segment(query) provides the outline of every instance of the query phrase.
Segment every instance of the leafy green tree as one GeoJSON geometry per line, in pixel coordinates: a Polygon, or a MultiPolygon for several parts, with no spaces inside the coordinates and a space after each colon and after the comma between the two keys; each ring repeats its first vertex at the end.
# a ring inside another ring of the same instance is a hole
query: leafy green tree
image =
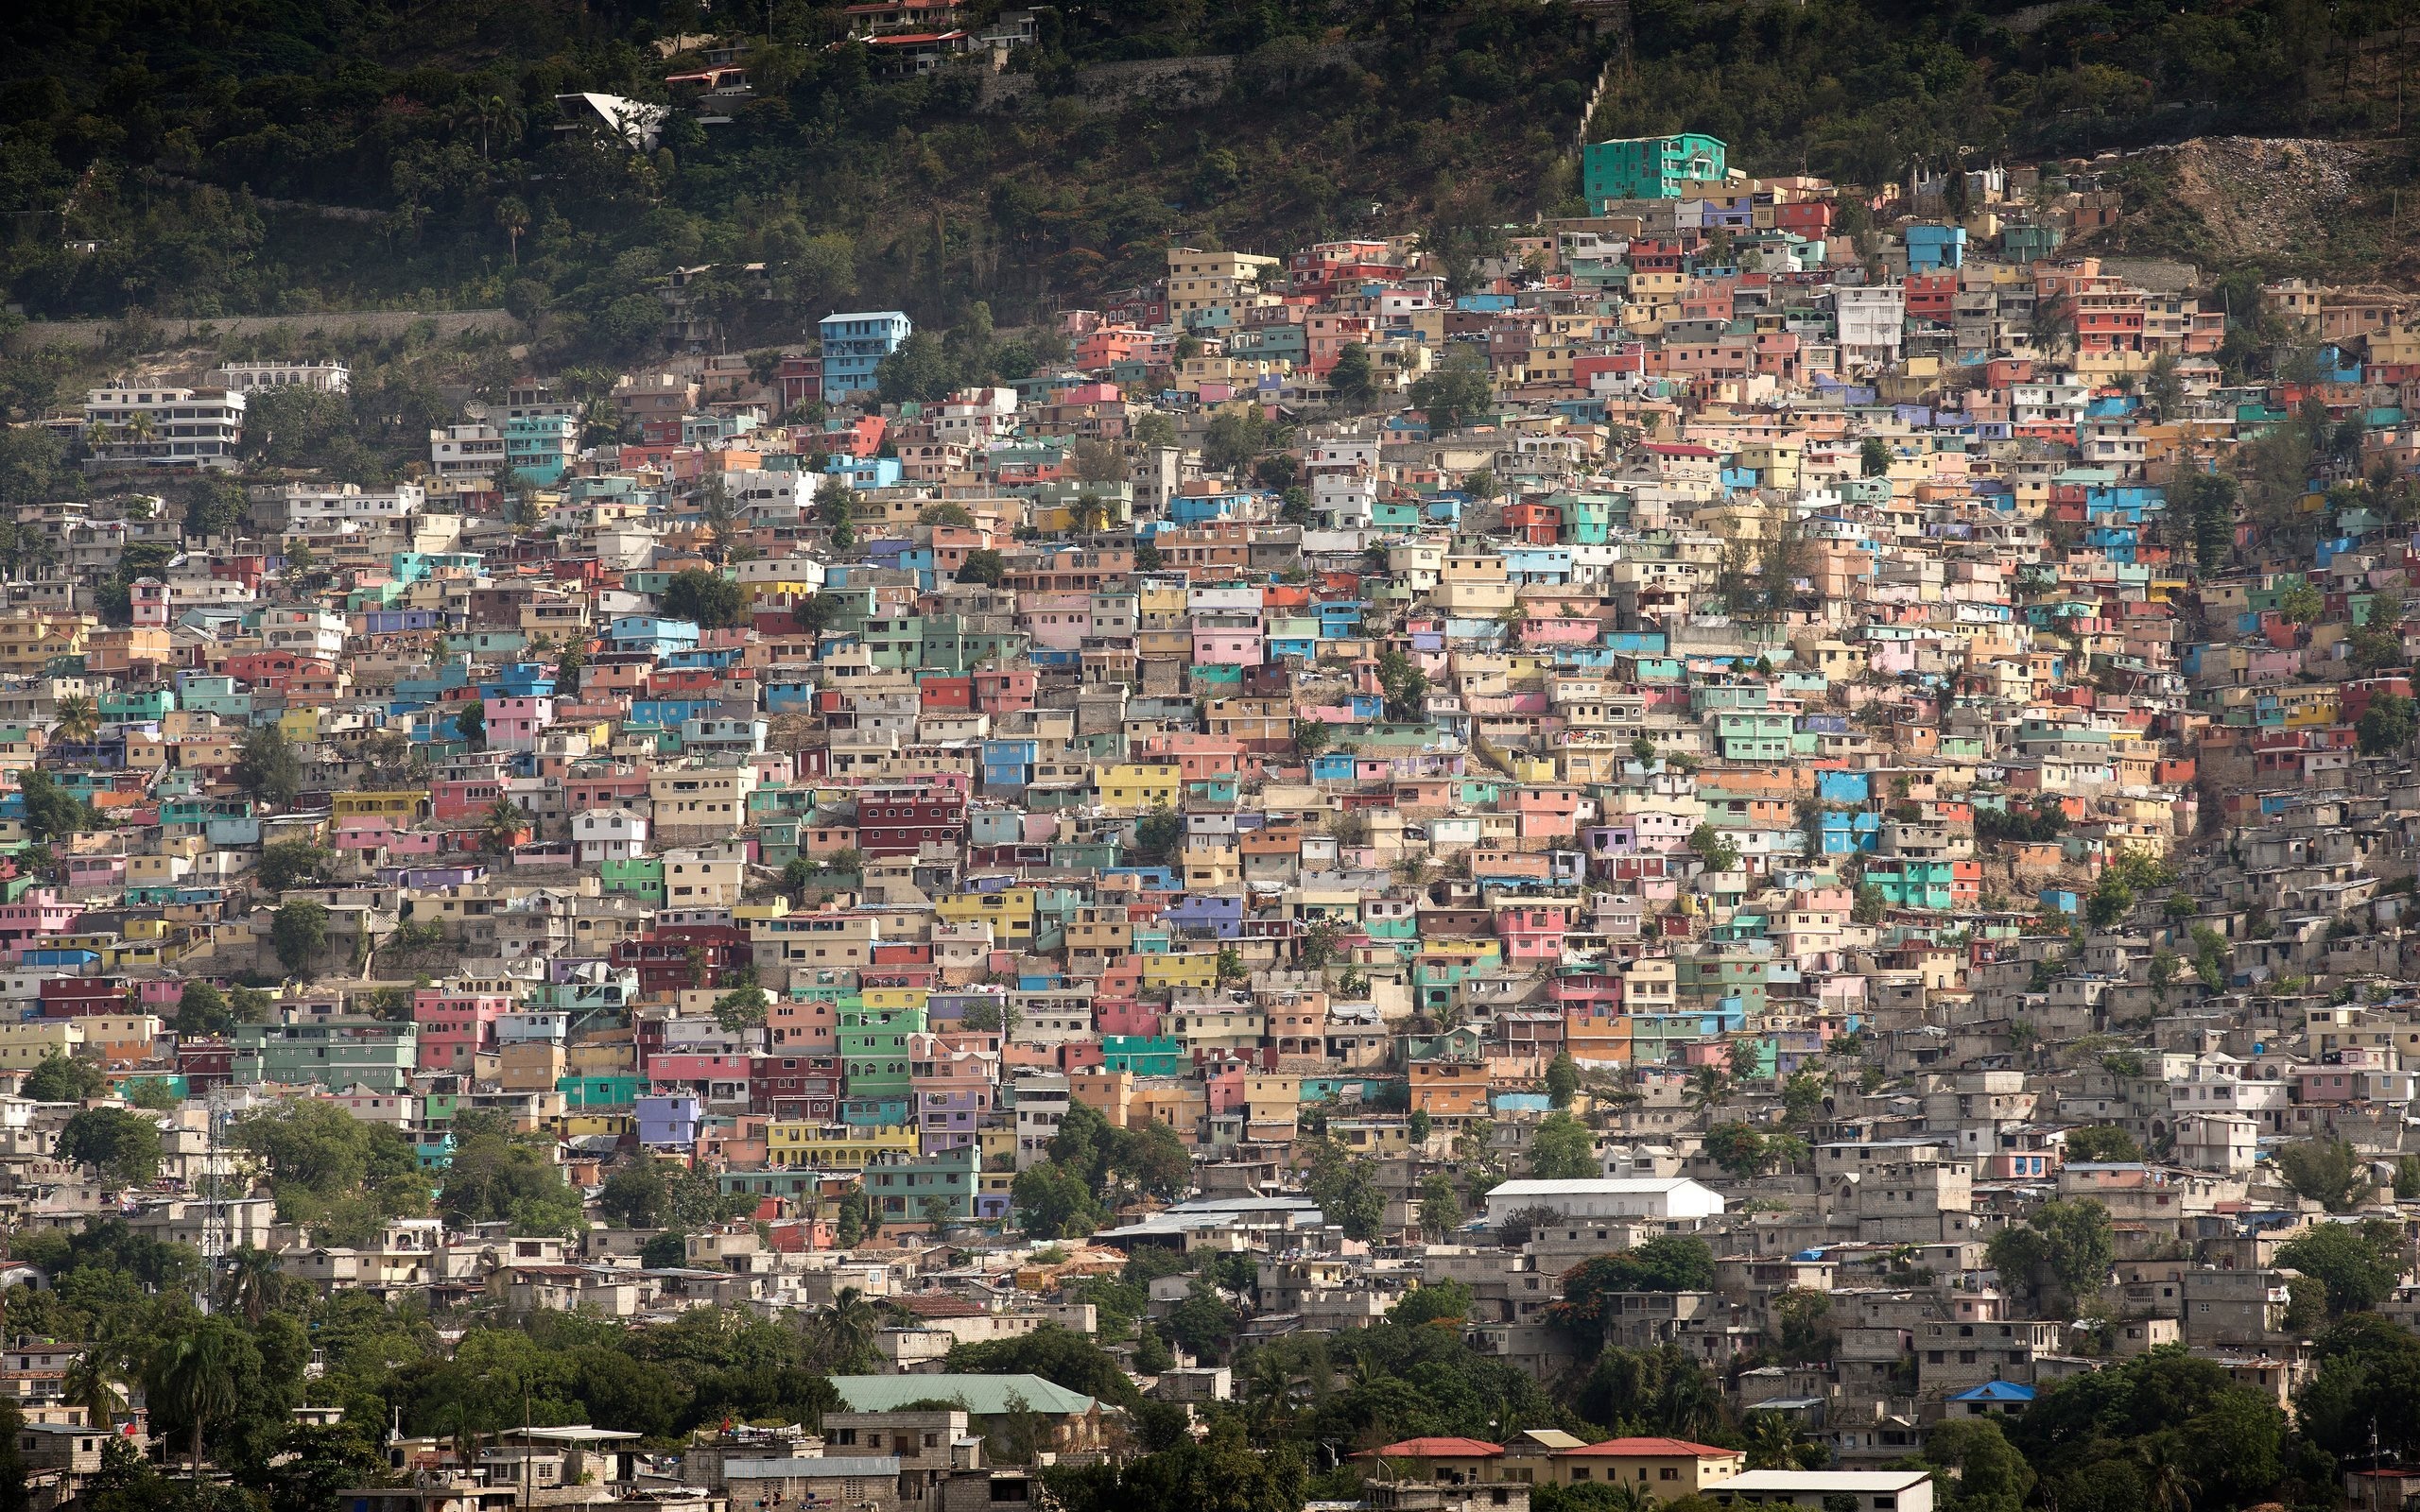
{"type": "Polygon", "coordinates": [[[2382,1314],[2357,1312],[2345,1315],[2318,1339],[2311,1372],[2294,1399],[2297,1426],[2316,1446],[2342,1462],[2364,1462],[2375,1449],[2405,1462],[2420,1452],[2420,1336],[2382,1314]]]}
{"type": "Polygon", "coordinates": [[[2010,1442],[1994,1416],[1945,1418],[1927,1431],[1924,1454],[1927,1464],[1956,1473],[1946,1487],[1954,1490],[1955,1501],[1945,1505],[1943,1512],[2020,1512],[2037,1479],[2032,1469],[2010,1442]]]}
{"type": "Polygon", "coordinates": [[[1306,1189],[1327,1221],[1338,1224],[1347,1237],[1366,1241],[1374,1238],[1382,1230],[1386,1200],[1376,1183],[1374,1171],[1368,1160],[1352,1155],[1333,1141],[1323,1137],[1305,1142],[1310,1163],[1306,1189]]]}
{"type": "Polygon", "coordinates": [[[224,1317],[197,1317],[179,1332],[159,1342],[147,1373],[147,1397],[165,1430],[183,1429],[189,1437],[191,1462],[198,1477],[202,1461],[205,1433],[235,1417],[244,1400],[243,1377],[258,1374],[259,1353],[242,1331],[224,1317]]]}
{"type": "Polygon", "coordinates": [[[1420,1225],[1425,1233],[1439,1239],[1458,1228],[1463,1220],[1463,1211],[1451,1177],[1443,1172],[1431,1172],[1422,1179],[1418,1211],[1420,1225]]]}
{"type": "Polygon", "coordinates": [[[1141,1397],[1113,1357],[1089,1337],[1047,1322],[1029,1332],[1008,1338],[953,1346],[942,1364],[944,1372],[987,1375],[1030,1374],[1113,1405],[1131,1409],[1139,1404],[1141,1397]]]}
{"type": "Polygon", "coordinates": [[[978,548],[968,552],[956,575],[956,582],[998,588],[1006,576],[1006,559],[1000,552],[988,548],[978,548]]]}
{"type": "Polygon", "coordinates": [[[158,1174],[161,1154],[159,1126],[155,1118],[117,1108],[88,1108],[71,1117],[60,1130],[57,1149],[59,1159],[96,1169],[110,1180],[127,1186],[147,1185],[158,1174]]]}
{"type": "Polygon", "coordinates": [[[1722,873],[1737,869],[1740,859],[1739,851],[1727,836],[1708,823],[1701,822],[1692,832],[1687,840],[1687,847],[1710,872],[1722,873]]]}
{"type": "Polygon", "coordinates": [[[2114,1232],[2106,1207],[2093,1198],[2062,1198],[2044,1202],[2021,1224],[2003,1228],[1987,1245],[1987,1259],[2000,1276],[2003,1285],[2039,1297],[2041,1278],[2048,1277],[2075,1300],[2086,1299],[2100,1292],[2115,1255],[2114,1232]]]}
{"type": "Polygon", "coordinates": [[[315,1242],[343,1246],[366,1242],[387,1219],[427,1214],[432,1185],[419,1163],[417,1149],[395,1128],[367,1124],[325,1101],[295,1098],[238,1118],[231,1130],[231,1143],[257,1159],[268,1173],[279,1219],[311,1228],[315,1242]]]}
{"type": "Polygon", "coordinates": [[[317,880],[333,859],[333,853],[305,840],[279,842],[265,848],[256,872],[260,885],[266,891],[278,892],[317,880]]]}
{"type": "Polygon", "coordinates": [[[2408,1247],[2396,1225],[2372,1218],[2358,1225],[2331,1223],[2317,1224],[2278,1248],[2277,1263],[2323,1282],[2329,1310],[2336,1314],[2377,1309],[2393,1292],[2406,1269],[2408,1247]]]}
{"type": "Polygon", "coordinates": [[[94,827],[95,819],[90,806],[61,786],[50,773],[32,768],[18,774],[18,786],[24,801],[26,833],[29,838],[40,841],[72,835],[94,827]]]}
{"type": "Polygon", "coordinates": [[[1426,704],[1429,691],[1429,680],[1426,672],[1414,663],[1397,647],[1389,646],[1380,653],[1377,669],[1387,718],[1396,722],[1416,722],[1426,718],[1426,704]]]}
{"type": "Polygon", "coordinates": [[[609,1221],[622,1228],[662,1228],[669,1211],[670,1192],[659,1161],[644,1152],[637,1160],[614,1172],[603,1184],[596,1200],[599,1212],[609,1221]]]}
{"type": "Polygon", "coordinates": [[[721,995],[713,1004],[713,1013],[718,1026],[728,1031],[743,1031],[761,1028],[767,1021],[769,998],[763,988],[752,983],[748,983],[721,995]]]}
{"type": "Polygon", "coordinates": [[[660,611],[668,618],[692,622],[708,630],[733,627],[742,623],[746,610],[745,595],[737,583],[717,572],[688,567],[671,576],[659,600],[660,611]]]}
{"type": "Polygon", "coordinates": [[[1715,1125],[1707,1132],[1704,1143],[1705,1151],[1728,1175],[1743,1179],[1761,1174],[1770,1166],[1772,1158],[1767,1140],[1753,1126],[1742,1122],[1733,1121],[1715,1125]]]}
{"type": "Polygon", "coordinates": [[[2278,606],[2280,614],[2288,623],[2297,626],[2307,626],[2314,622],[2325,611],[2325,599],[2319,590],[2306,580],[2291,584],[2280,596],[2278,606]]]}
{"type": "Polygon", "coordinates": [[[1328,372],[1328,381],[1340,403],[1349,410],[1358,410],[1369,405],[1376,394],[1374,376],[1367,347],[1357,343],[1344,347],[1328,372]]]}
{"type": "Polygon", "coordinates": [[[2043,1389],[2023,1416],[2001,1423],[2008,1438],[2042,1478],[2037,1495],[2063,1507],[2139,1508],[2157,1505],[2152,1483],[2157,1467],[2187,1454],[2208,1505],[2243,1506],[2273,1497],[2285,1472],[2286,1420],[2273,1396],[2234,1382],[2222,1365],[2187,1354],[2182,1346],[2168,1346],[2100,1370],[2065,1379],[2043,1389]]]}
{"type": "Polygon", "coordinates": [[[1878,436],[1869,436],[1864,438],[1860,445],[1860,475],[1868,478],[1887,476],[1893,460],[1893,455],[1888,442],[1878,436]]]}
{"type": "Polygon", "coordinates": [[[1461,342],[1452,344],[1435,369],[1413,382],[1409,396],[1412,406],[1426,413],[1432,434],[1443,435],[1461,429],[1489,410],[1494,403],[1494,386],[1485,351],[1476,343],[1461,342]]]}
{"type": "Polygon", "coordinates": [[[2142,1151],[2134,1137],[2121,1127],[2112,1125],[2097,1125],[2068,1129],[2065,1142],[2066,1159],[2070,1161],[2098,1162],[2133,1162],[2142,1160],[2142,1151]]]}
{"type": "Polygon", "coordinates": [[[81,1102],[100,1095],[107,1089],[108,1077],[103,1068],[57,1051],[48,1052],[26,1077],[21,1088],[22,1095],[39,1102],[61,1103],[81,1102]]]}
{"type": "Polygon", "coordinates": [[[275,721],[252,727],[244,739],[232,775],[238,787],[251,798],[281,807],[290,807],[300,794],[302,777],[302,761],[275,721]]]}
{"type": "Polygon", "coordinates": [[[1182,815],[1167,807],[1159,807],[1136,821],[1134,828],[1134,847],[1137,856],[1147,864],[1166,865],[1175,857],[1185,834],[1185,821],[1182,815]]]}
{"type": "Polygon", "coordinates": [[[2277,1148],[2273,1158],[2276,1170],[2298,1195],[2320,1204],[2329,1212],[2344,1212],[2363,1203],[2374,1189],[2358,1151],[2346,1140],[2310,1139],[2293,1142],[2277,1148]]]}
{"type": "Polygon", "coordinates": [[[1827,1089],[1823,1076],[1813,1070],[1802,1069],[1784,1078],[1781,1086],[1784,1122],[1793,1127],[1806,1128],[1822,1116],[1827,1089]]]}
{"type": "Polygon", "coordinates": [[[2206,573],[2218,570],[2234,551],[2236,523],[2240,504],[2240,490],[2234,477],[2225,473],[2204,472],[2195,473],[2187,482],[2185,503],[2197,564],[2206,573]]]}
{"type": "Polygon", "coordinates": [[[1784,1356],[1791,1361],[1806,1362],[1828,1359],[1837,1339],[1830,1322],[1831,1306],[1828,1293],[1812,1287],[1789,1289],[1774,1298],[1769,1307],[1784,1356]]]}
{"type": "Polygon", "coordinates": [[[1564,1273],[1562,1299],[1548,1308],[1548,1320],[1585,1340],[1602,1339],[1605,1298],[1610,1295],[1635,1292],[1685,1292],[1712,1290],[1715,1279],[1715,1259],[1710,1245],[1697,1235],[1658,1235],[1634,1248],[1590,1259],[1564,1273]]]}
{"type": "Polygon", "coordinates": [[[1198,1280],[1170,1312],[1166,1323],[1173,1341],[1198,1359],[1214,1359],[1221,1355],[1240,1318],[1235,1307],[1214,1289],[1198,1280]]]}
{"type": "Polygon", "coordinates": [[[1545,1079],[1550,1108],[1554,1109],[1568,1109],[1576,1098],[1580,1081],[1577,1064],[1568,1054],[1559,1052],[1547,1067],[1545,1079]]]}
{"type": "Polygon", "coordinates": [[[517,1234],[569,1236],[584,1231],[587,1222],[580,1194],[566,1185],[547,1148],[517,1134],[500,1118],[458,1112],[453,1122],[456,1144],[437,1203],[439,1212],[457,1228],[490,1222],[507,1222],[517,1234]]]}
{"type": "Polygon", "coordinates": [[[2413,698],[2383,692],[2373,698],[2355,725],[2360,752],[2367,756],[2387,756],[2410,748],[2420,719],[2413,698]]]}
{"type": "Polygon", "coordinates": [[[1592,1178],[1601,1174],[1596,1153],[1594,1132],[1566,1111],[1550,1111],[1531,1136],[1529,1154],[1532,1177],[1544,1180],[1592,1178]]]}
{"type": "Polygon", "coordinates": [[[1080,1177],[1056,1164],[1039,1164],[1019,1173],[1011,1186],[1011,1204],[1020,1228],[1032,1238],[1049,1240],[1083,1237],[1098,1227],[1102,1215],[1091,1190],[1080,1177]]]}
{"type": "Polygon", "coordinates": [[[278,958],[291,975],[305,976],[327,945],[327,909],[316,901],[305,899],[283,903],[272,916],[271,942],[278,958]]]}

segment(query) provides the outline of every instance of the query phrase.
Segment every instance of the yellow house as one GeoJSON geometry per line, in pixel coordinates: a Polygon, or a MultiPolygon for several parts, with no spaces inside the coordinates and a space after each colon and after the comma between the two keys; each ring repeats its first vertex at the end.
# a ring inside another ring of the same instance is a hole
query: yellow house
{"type": "Polygon", "coordinates": [[[1146,988],[1190,988],[1207,990],[1217,986],[1217,953],[1190,952],[1141,956],[1146,988]]]}
{"type": "Polygon", "coordinates": [[[374,791],[341,792],[332,795],[331,815],[334,819],[385,817],[407,826],[426,812],[431,798],[427,790],[378,790],[374,791]]]}
{"type": "Polygon", "coordinates": [[[288,707],[280,716],[277,726],[285,739],[293,745],[314,744],[318,740],[320,713],[315,707],[288,707]]]}
{"type": "Polygon", "coordinates": [[[73,1054],[84,1044],[84,1030],[76,1020],[35,1020],[17,1023],[0,1023],[0,1070],[27,1070],[39,1065],[50,1054],[73,1054]]]}
{"type": "Polygon", "coordinates": [[[936,918],[948,924],[980,922],[992,925],[994,941],[1006,948],[1028,946],[1033,936],[1036,893],[1032,888],[1008,888],[994,892],[963,893],[941,899],[935,905],[936,918]]]}
{"type": "Polygon", "coordinates": [[[768,1163],[781,1169],[805,1168],[860,1171],[874,1160],[890,1154],[912,1160],[919,1153],[919,1135],[910,1128],[870,1130],[830,1128],[821,1125],[777,1121],[767,1125],[768,1163]]]}
{"type": "Polygon", "coordinates": [[[919,987],[880,987],[862,988],[861,1003],[867,1011],[922,1011],[927,1005],[929,989],[919,987]]]}
{"type": "Polygon", "coordinates": [[[1182,789],[1182,768],[1174,764],[1118,764],[1101,767],[1096,773],[1097,800],[1104,807],[1117,812],[1147,813],[1161,807],[1176,808],[1182,789]]]}

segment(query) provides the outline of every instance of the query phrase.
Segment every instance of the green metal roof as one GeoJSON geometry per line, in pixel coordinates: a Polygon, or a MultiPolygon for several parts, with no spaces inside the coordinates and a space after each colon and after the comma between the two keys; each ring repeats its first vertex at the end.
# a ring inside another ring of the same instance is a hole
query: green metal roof
{"type": "Polygon", "coordinates": [[[974,1416],[999,1416],[1022,1409],[1051,1415],[1081,1414],[1095,1407],[1092,1398],[1060,1386],[1035,1375],[936,1374],[891,1376],[835,1376],[831,1382],[849,1410],[858,1412],[887,1412],[917,1400],[959,1400],[974,1416]]]}

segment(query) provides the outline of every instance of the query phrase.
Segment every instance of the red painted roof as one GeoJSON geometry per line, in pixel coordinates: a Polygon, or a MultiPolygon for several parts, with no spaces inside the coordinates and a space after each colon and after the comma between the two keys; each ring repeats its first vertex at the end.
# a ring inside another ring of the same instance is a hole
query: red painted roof
{"type": "Polygon", "coordinates": [[[1619,1457],[1720,1457],[1736,1455],[1741,1452],[1670,1437],[1643,1436],[1616,1438],[1564,1452],[1567,1455],[1619,1457]]]}
{"type": "Polygon", "coordinates": [[[1503,1450],[1499,1445],[1463,1437],[1439,1436],[1408,1439],[1357,1454],[1352,1457],[1467,1458],[1502,1455],[1503,1450]]]}

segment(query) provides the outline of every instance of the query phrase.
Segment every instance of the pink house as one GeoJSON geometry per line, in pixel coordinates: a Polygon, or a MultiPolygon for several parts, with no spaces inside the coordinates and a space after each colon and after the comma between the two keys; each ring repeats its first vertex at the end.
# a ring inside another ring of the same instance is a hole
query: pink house
{"type": "Polygon", "coordinates": [[[123,855],[69,856],[65,862],[66,883],[71,889],[118,888],[124,885],[127,862],[123,855]]]}
{"type": "Polygon", "coordinates": [[[68,934],[83,911],[80,905],[63,902],[55,889],[40,888],[27,891],[13,903],[0,904],[0,947],[15,947],[43,936],[68,934]]]}
{"type": "Polygon", "coordinates": [[[768,1005],[767,1023],[771,1045],[780,1054],[813,1057],[837,1055],[837,1005],[831,1001],[799,1001],[777,999],[768,1005]]]}
{"type": "Polygon", "coordinates": [[[502,1015],[512,1010],[510,995],[459,990],[431,986],[415,990],[412,1014],[418,1030],[418,1069],[422,1071],[469,1073],[475,1055],[495,1045],[495,1024],[502,1015]]]}
{"type": "Polygon", "coordinates": [[[493,750],[533,751],[540,736],[554,721],[554,699],[531,695],[484,698],[486,746],[493,750]]]}
{"type": "Polygon", "coordinates": [[[1037,648],[1056,650],[1078,650],[1092,629],[1091,594],[1070,593],[1028,594],[1017,617],[1037,648]]]}
{"type": "Polygon", "coordinates": [[[1248,619],[1231,615],[1194,624],[1191,636],[1193,660],[1199,665],[1257,666],[1263,664],[1265,642],[1256,615],[1248,619]]]}

